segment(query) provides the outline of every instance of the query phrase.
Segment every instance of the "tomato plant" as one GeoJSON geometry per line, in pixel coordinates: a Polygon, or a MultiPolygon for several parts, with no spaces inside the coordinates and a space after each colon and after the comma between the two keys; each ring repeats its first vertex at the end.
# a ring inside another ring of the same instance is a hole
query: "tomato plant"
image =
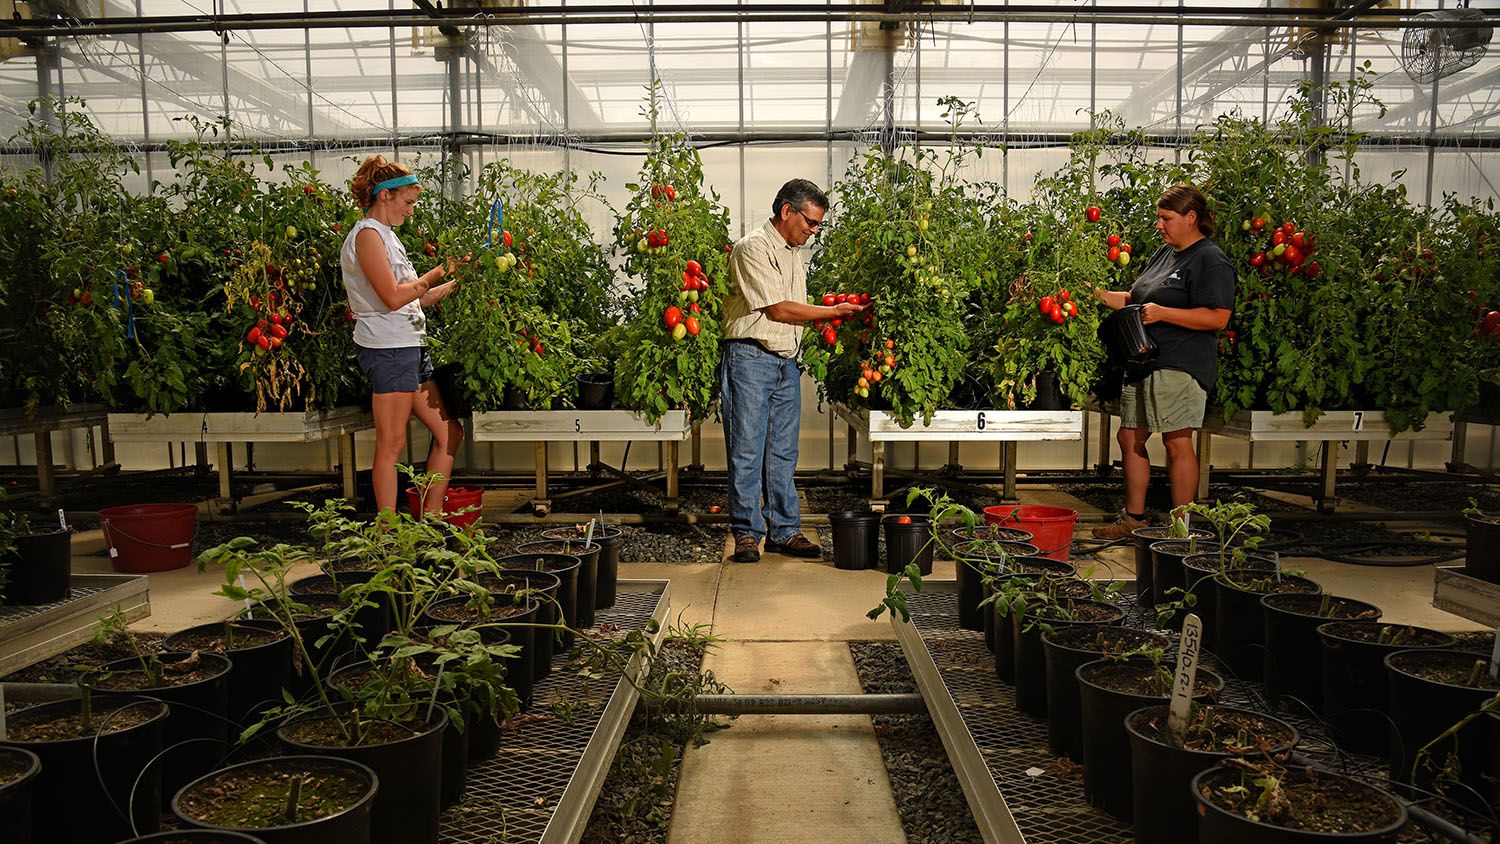
{"type": "Polygon", "coordinates": [[[615,361],[616,395],[622,404],[654,422],[669,410],[685,409],[694,420],[706,419],[717,399],[721,304],[728,290],[727,255],[729,215],[715,191],[704,183],[701,157],[684,135],[656,132],[661,104],[660,82],[651,84],[643,111],[654,129],[637,182],[627,185],[633,196],[617,217],[614,231],[616,250],[634,284],[624,303],[624,322],[611,338],[615,361]],[[698,334],[690,334],[682,321],[671,327],[663,323],[667,308],[697,304],[698,334]],[[697,262],[703,274],[697,277],[687,272],[688,261],[697,262]],[[670,186],[672,190],[657,189],[653,197],[653,186],[670,186]]]}

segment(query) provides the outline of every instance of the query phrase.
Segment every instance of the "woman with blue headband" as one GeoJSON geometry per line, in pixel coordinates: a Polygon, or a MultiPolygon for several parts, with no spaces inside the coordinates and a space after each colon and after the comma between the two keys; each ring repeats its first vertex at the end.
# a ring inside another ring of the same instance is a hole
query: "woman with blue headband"
{"type": "Polygon", "coordinates": [[[422,188],[410,168],[377,155],[364,160],[351,181],[351,191],[366,215],[348,233],[341,251],[342,276],[356,321],[354,331],[358,363],[372,383],[376,441],[372,477],[378,511],[394,510],[397,498],[396,464],[405,445],[409,420],[414,413],[433,435],[425,470],[443,477],[428,490],[423,507],[429,512],[440,512],[463,431],[444,406],[433,380],[433,368],[426,346],[424,307],[430,307],[452,292],[454,282],[439,283],[455,268],[451,262],[442,264],[419,276],[394,230],[411,217],[422,188]]]}

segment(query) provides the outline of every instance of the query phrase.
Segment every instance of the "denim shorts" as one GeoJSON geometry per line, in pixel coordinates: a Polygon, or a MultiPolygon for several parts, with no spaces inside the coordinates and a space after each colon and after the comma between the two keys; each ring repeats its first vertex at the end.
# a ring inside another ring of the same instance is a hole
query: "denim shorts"
{"type": "Polygon", "coordinates": [[[373,393],[416,392],[421,384],[433,379],[433,366],[426,346],[391,348],[369,348],[356,345],[358,365],[371,381],[373,393]]]}

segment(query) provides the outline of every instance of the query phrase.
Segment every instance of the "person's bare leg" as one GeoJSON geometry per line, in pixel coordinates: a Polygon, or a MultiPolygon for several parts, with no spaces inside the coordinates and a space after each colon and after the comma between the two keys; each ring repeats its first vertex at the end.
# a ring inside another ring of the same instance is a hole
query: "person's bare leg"
{"type": "Polygon", "coordinates": [[[1194,429],[1186,428],[1162,434],[1167,454],[1168,472],[1170,480],[1172,503],[1174,512],[1182,506],[1194,502],[1198,478],[1198,462],[1193,440],[1194,429]]]}
{"type": "Polygon", "coordinates": [[[1127,514],[1144,514],[1147,490],[1150,478],[1151,466],[1147,445],[1152,432],[1146,428],[1133,428],[1121,427],[1118,432],[1117,439],[1121,449],[1125,488],[1125,509],[1127,514]]]}
{"type": "Polygon", "coordinates": [[[442,513],[445,496],[451,477],[457,451],[463,439],[464,433],[461,424],[452,418],[444,406],[434,381],[429,380],[421,385],[416,395],[412,410],[432,435],[432,442],[426,465],[427,473],[441,474],[441,480],[433,484],[427,492],[423,505],[427,513],[442,513]]]}
{"type": "Polygon", "coordinates": [[[406,443],[407,427],[416,393],[405,392],[375,393],[372,398],[372,409],[375,422],[376,438],[372,468],[372,483],[375,493],[377,511],[395,510],[397,490],[397,475],[395,466],[406,443]]]}

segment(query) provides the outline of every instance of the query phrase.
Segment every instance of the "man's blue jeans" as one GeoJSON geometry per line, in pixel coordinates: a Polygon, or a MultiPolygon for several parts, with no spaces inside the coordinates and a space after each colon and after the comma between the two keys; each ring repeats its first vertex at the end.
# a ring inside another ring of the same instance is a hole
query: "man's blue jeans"
{"type": "Polygon", "coordinates": [[[784,542],[800,530],[800,509],[794,484],[794,473],[798,460],[800,428],[801,371],[796,361],[771,353],[754,342],[726,341],[721,348],[721,397],[729,472],[729,508],[733,532],[753,534],[758,541],[768,535],[773,542],[784,542]],[[762,510],[762,493],[766,503],[762,510]]]}

